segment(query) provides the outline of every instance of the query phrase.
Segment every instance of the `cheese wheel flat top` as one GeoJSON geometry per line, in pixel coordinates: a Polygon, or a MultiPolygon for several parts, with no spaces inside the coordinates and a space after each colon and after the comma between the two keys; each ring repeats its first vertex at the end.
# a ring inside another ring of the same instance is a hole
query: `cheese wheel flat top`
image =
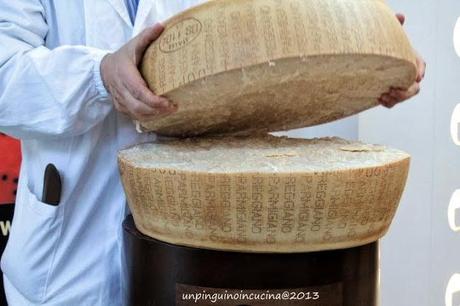
{"type": "Polygon", "coordinates": [[[169,243],[194,247],[229,251],[293,253],[345,248],[367,244],[381,238],[387,231],[395,214],[407,179],[410,157],[402,151],[376,145],[371,145],[334,138],[306,140],[274,137],[266,136],[209,138],[182,140],[162,140],[154,144],[144,144],[121,151],[119,155],[120,172],[130,208],[138,229],[144,234],[169,243]]]}
{"type": "Polygon", "coordinates": [[[204,173],[223,173],[228,174],[251,173],[286,173],[324,171],[332,171],[381,166],[389,163],[407,159],[409,155],[401,151],[378,145],[372,145],[348,141],[336,137],[308,140],[264,135],[247,137],[224,137],[192,138],[181,140],[165,140],[154,143],[141,144],[121,152],[119,156],[124,161],[136,167],[147,169],[163,169],[204,173]]]}
{"type": "Polygon", "coordinates": [[[172,115],[154,117],[150,120],[140,122],[142,129],[168,136],[190,136],[212,134],[249,134],[292,129],[320,124],[349,116],[378,105],[378,98],[391,87],[408,88],[416,79],[415,55],[403,29],[384,1],[372,0],[214,0],[188,10],[167,21],[163,35],[148,48],[141,65],[141,71],[150,88],[157,94],[165,96],[178,106],[178,112],[172,115]]]}

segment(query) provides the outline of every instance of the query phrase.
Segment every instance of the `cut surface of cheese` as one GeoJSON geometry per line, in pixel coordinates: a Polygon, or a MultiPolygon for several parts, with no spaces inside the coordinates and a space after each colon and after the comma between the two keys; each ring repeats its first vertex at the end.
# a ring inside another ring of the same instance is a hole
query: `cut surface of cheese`
{"type": "Polygon", "coordinates": [[[248,137],[198,138],[179,140],[160,140],[156,143],[139,145],[119,152],[120,172],[127,197],[137,228],[146,235],[166,242],[193,247],[232,251],[255,252],[303,252],[353,247],[376,241],[386,233],[394,216],[404,189],[411,157],[404,152],[382,146],[371,145],[334,138],[305,140],[265,135],[248,137]]]}
{"type": "Polygon", "coordinates": [[[157,94],[165,96],[178,106],[178,112],[171,115],[154,117],[150,120],[140,122],[142,129],[168,136],[192,136],[210,134],[249,134],[257,132],[277,131],[316,125],[349,116],[378,105],[378,98],[391,87],[408,88],[416,79],[415,55],[403,29],[383,0],[214,0],[188,10],[167,21],[163,35],[148,48],[141,65],[141,71],[150,88],[157,94]]]}

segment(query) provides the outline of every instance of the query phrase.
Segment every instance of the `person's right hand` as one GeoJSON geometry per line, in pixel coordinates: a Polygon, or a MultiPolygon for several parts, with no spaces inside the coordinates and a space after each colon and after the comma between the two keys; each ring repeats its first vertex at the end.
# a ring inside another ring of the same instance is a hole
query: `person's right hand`
{"type": "Polygon", "coordinates": [[[128,115],[133,119],[140,120],[144,120],[155,115],[162,114],[168,114],[176,111],[176,107],[165,98],[155,95],[148,87],[138,70],[138,66],[148,46],[157,39],[165,28],[160,23],[154,26],[146,29],[127,43],[117,51],[104,57],[101,63],[101,74],[104,85],[112,97],[113,103],[117,110],[128,115]]]}

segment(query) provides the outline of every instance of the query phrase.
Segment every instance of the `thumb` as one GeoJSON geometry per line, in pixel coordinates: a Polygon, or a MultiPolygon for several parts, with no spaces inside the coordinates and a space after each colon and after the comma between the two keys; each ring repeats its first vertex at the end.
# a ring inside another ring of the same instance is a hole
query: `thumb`
{"type": "Polygon", "coordinates": [[[405,19],[405,15],[399,13],[395,15],[397,16],[396,17],[401,24],[402,25],[404,25],[406,17],[405,19]]]}
{"type": "Polygon", "coordinates": [[[158,39],[161,34],[164,30],[164,26],[160,23],[158,23],[151,27],[147,28],[140,33],[136,38],[136,44],[135,48],[136,58],[138,62],[139,62],[145,52],[145,50],[149,47],[151,43],[158,39]]]}

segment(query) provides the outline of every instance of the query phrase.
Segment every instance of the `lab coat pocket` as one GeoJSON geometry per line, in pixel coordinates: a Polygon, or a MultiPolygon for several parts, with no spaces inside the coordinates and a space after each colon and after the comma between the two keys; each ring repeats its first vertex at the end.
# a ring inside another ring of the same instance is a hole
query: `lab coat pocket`
{"type": "Polygon", "coordinates": [[[38,200],[36,196],[26,187],[18,193],[17,206],[15,213],[8,243],[2,258],[2,269],[11,284],[25,297],[30,301],[34,303],[40,303],[45,299],[49,275],[52,269],[56,249],[60,236],[62,221],[62,207],[51,206],[38,200]]]}

